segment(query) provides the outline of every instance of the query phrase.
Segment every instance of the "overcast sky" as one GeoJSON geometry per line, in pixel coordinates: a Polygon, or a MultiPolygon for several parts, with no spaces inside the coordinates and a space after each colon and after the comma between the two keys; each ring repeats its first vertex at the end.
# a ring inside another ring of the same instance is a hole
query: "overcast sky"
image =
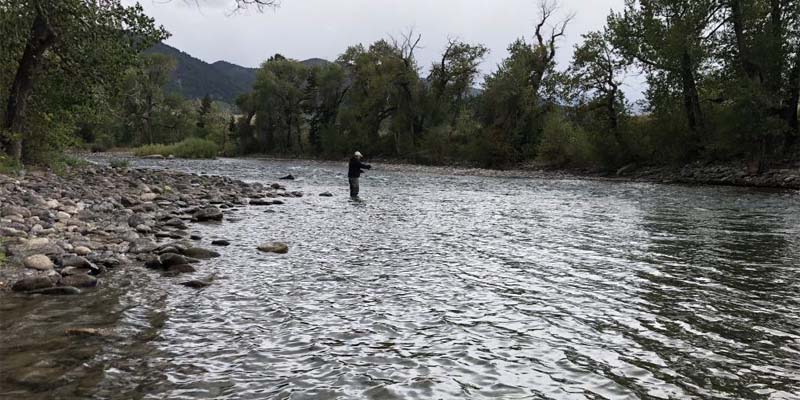
{"type": "MultiPolygon", "coordinates": [[[[279,8],[258,13],[254,11],[232,14],[234,1],[230,0],[140,0],[147,13],[172,34],[167,43],[207,62],[223,60],[254,68],[275,52],[300,60],[315,57],[333,60],[350,45],[359,43],[368,44],[391,35],[397,37],[410,28],[421,34],[423,48],[418,51],[417,57],[425,76],[430,65],[441,53],[449,37],[472,43],[481,43],[492,50],[481,67],[484,73],[492,72],[507,54],[506,47],[519,36],[531,40],[537,15],[536,0],[282,0],[279,8]]],[[[573,47],[584,33],[602,28],[610,10],[621,10],[625,0],[562,0],[558,17],[574,12],[575,17],[568,29],[566,38],[559,43],[558,61],[561,68],[569,64],[573,47]]],[[[626,91],[629,99],[641,99],[641,87],[632,76],[626,91]]]]}

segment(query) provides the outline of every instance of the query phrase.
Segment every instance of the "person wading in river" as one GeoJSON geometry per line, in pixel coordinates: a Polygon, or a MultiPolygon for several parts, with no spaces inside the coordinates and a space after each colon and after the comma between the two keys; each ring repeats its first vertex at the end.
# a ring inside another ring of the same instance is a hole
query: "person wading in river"
{"type": "Polygon", "coordinates": [[[359,192],[359,176],[365,172],[361,169],[371,169],[371,166],[367,164],[361,163],[362,154],[358,151],[356,151],[351,159],[350,158],[349,164],[348,179],[349,177],[350,194],[351,198],[357,199],[359,192]]]}

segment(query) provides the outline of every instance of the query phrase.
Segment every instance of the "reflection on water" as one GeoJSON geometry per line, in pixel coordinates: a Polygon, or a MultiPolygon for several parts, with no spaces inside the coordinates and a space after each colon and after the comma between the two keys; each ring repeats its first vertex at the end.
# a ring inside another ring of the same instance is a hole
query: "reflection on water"
{"type": "Polygon", "coordinates": [[[120,272],[114,284],[77,298],[24,298],[3,294],[0,312],[1,397],[18,398],[334,398],[518,398],[533,399],[670,398],[795,399],[800,391],[800,196],[796,193],[597,182],[456,176],[443,171],[377,167],[362,181],[362,204],[349,201],[343,164],[222,160],[209,161],[167,161],[171,167],[269,182],[290,172],[301,179],[290,184],[308,194],[268,213],[263,207],[242,208],[228,224],[194,227],[207,239],[228,238],[233,244],[220,250],[224,257],[201,264],[196,276],[216,275],[214,286],[198,291],[175,285],[180,278],[162,278],[139,269],[120,272]],[[62,331],[73,326],[113,327],[114,335],[106,338],[68,337],[62,331]],[[285,257],[258,253],[254,246],[270,240],[287,241],[292,249],[285,257]],[[332,198],[315,196],[325,190],[335,194],[332,198]]]}

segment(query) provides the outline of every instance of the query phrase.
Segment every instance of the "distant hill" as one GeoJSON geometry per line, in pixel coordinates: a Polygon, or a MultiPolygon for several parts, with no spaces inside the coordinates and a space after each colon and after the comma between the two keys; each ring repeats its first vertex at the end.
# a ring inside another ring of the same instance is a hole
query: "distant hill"
{"type": "MultiPolygon", "coordinates": [[[[172,80],[168,85],[167,90],[180,94],[189,99],[202,98],[207,94],[215,100],[233,104],[238,96],[251,90],[255,80],[257,68],[245,67],[225,61],[217,61],[211,64],[205,62],[166,44],[160,43],[146,51],[146,53],[158,53],[167,55],[175,58],[177,63],[172,80]]],[[[301,62],[310,67],[325,65],[330,61],[318,58],[313,58],[301,62]]]]}

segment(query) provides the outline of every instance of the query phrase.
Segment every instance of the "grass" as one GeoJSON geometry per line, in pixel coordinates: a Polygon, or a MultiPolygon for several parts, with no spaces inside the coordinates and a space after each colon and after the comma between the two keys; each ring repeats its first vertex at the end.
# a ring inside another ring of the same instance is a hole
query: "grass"
{"type": "Polygon", "coordinates": [[[0,174],[10,175],[14,174],[20,170],[21,166],[17,161],[12,159],[6,155],[0,154],[0,174]]]}
{"type": "Polygon", "coordinates": [[[212,141],[206,139],[196,138],[187,138],[180,142],[170,145],[157,144],[153,145],[147,145],[137,148],[133,151],[136,156],[140,156],[160,155],[165,157],[172,156],[180,158],[195,159],[208,159],[215,158],[219,151],[218,145],[212,141]]]}
{"type": "Polygon", "coordinates": [[[53,172],[57,175],[62,175],[66,173],[70,168],[85,166],[89,164],[89,162],[81,158],[68,155],[63,155],[57,156],[49,163],[49,166],[53,172]]]}

